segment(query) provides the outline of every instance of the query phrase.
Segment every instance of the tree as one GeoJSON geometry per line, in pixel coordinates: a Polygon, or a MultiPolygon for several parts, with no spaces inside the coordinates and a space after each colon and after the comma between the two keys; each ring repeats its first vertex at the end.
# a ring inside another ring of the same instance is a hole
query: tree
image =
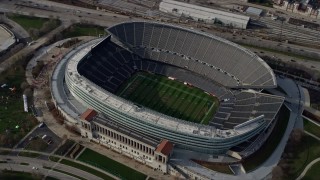
{"type": "Polygon", "coordinates": [[[302,138],[304,134],[304,133],[302,129],[294,129],[291,133],[290,139],[291,139],[293,144],[296,145],[300,144],[302,138]]]}
{"type": "Polygon", "coordinates": [[[29,87],[29,84],[25,81],[21,83],[20,87],[23,91],[24,90],[29,87]]]}
{"type": "Polygon", "coordinates": [[[67,140],[68,137],[65,133],[62,137],[63,140],[67,140]]]}
{"type": "Polygon", "coordinates": [[[272,180],[281,180],[283,177],[284,173],[281,167],[277,166],[275,166],[272,170],[272,180]]]}
{"type": "Polygon", "coordinates": [[[40,34],[39,30],[34,28],[30,28],[28,31],[30,35],[31,36],[36,39],[38,38],[40,34]]]}
{"type": "Polygon", "coordinates": [[[31,96],[32,98],[33,92],[31,88],[28,88],[24,90],[23,93],[25,95],[30,98],[31,96]]]}

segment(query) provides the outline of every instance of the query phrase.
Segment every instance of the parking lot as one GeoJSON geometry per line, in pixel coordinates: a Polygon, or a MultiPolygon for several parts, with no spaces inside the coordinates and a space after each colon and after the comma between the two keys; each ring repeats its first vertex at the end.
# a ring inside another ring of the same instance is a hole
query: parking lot
{"type": "Polygon", "coordinates": [[[35,141],[39,142],[45,145],[40,151],[42,152],[49,153],[50,153],[57,148],[62,141],[59,137],[52,132],[44,123],[41,127],[38,126],[32,133],[25,138],[25,140],[20,143],[17,147],[18,149],[22,149],[37,150],[37,148],[35,147],[30,146],[35,143],[35,141]]]}

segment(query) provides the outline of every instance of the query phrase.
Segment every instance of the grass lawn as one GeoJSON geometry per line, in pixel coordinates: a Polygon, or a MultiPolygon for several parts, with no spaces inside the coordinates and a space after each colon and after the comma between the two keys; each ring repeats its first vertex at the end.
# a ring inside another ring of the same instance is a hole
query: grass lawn
{"type": "Polygon", "coordinates": [[[317,180],[320,176],[320,162],[315,163],[311,168],[310,168],[302,179],[303,180],[317,180]]]}
{"type": "Polygon", "coordinates": [[[247,158],[243,160],[242,164],[247,172],[249,172],[255,169],[268,159],[274,151],[280,142],[287,127],[290,115],[290,111],[284,106],[283,105],[280,111],[279,118],[272,132],[269,137],[261,148],[252,155],[247,158]]]}
{"type": "Polygon", "coordinates": [[[29,33],[33,40],[34,40],[49,32],[59,26],[61,23],[60,21],[56,19],[42,18],[38,17],[30,16],[15,14],[11,14],[7,16],[9,17],[9,18],[17,23],[21,26],[29,33]]]}
{"type": "Polygon", "coordinates": [[[59,157],[51,156],[49,156],[49,160],[52,161],[57,162],[61,159],[59,157]]]}
{"type": "Polygon", "coordinates": [[[48,145],[45,141],[40,138],[36,138],[36,139],[30,141],[28,145],[24,148],[27,150],[39,151],[41,152],[45,150],[48,146],[48,145]]]}
{"type": "Polygon", "coordinates": [[[149,108],[167,115],[177,118],[192,122],[204,124],[208,124],[218,108],[219,102],[217,98],[204,92],[204,91],[198,88],[186,85],[176,80],[171,80],[164,76],[160,75],[143,72],[138,72],[124,83],[116,94],[135,103],[149,108]]]}
{"type": "Polygon", "coordinates": [[[113,180],[113,178],[103,173],[98,171],[91,168],[78,163],[74,162],[64,159],[60,161],[60,163],[70,166],[74,167],[75,168],[80,169],[84,171],[88,172],[101,178],[105,180],[113,180]]]}
{"type": "Polygon", "coordinates": [[[28,31],[31,28],[40,29],[47,20],[48,22],[48,19],[46,18],[35,17],[31,16],[27,16],[23,15],[14,14],[7,17],[10,17],[8,18],[14,21],[20,25],[26,30],[28,31]]]}
{"type": "Polygon", "coordinates": [[[287,173],[288,178],[286,179],[294,179],[299,176],[308,164],[315,159],[319,157],[320,157],[320,141],[319,141],[312,137],[308,135],[305,135],[302,140],[300,145],[299,145],[294,148],[293,154],[293,158],[290,159],[290,163],[288,163],[290,168],[290,169],[287,173]]]}
{"type": "Polygon", "coordinates": [[[137,180],[141,179],[142,180],[146,179],[147,176],[127,166],[117,162],[92,150],[90,149],[85,149],[81,155],[79,156],[77,160],[82,161],[91,165],[95,166],[112,174],[122,179],[133,179],[137,180]]]}
{"type": "MultiPolygon", "coordinates": [[[[4,88],[0,88],[0,136],[4,139],[0,142],[0,146],[5,147],[12,147],[16,143],[24,136],[37,124],[37,120],[33,116],[31,113],[24,112],[23,100],[22,97],[23,93],[23,89],[20,88],[21,84],[25,81],[25,71],[23,67],[19,65],[14,65],[13,67],[4,72],[0,74],[0,85],[5,84],[9,86],[4,88]],[[12,88],[15,87],[17,91],[13,92],[8,88],[12,88]]],[[[30,104],[30,98],[29,101],[30,104]]]]}
{"type": "Polygon", "coordinates": [[[104,29],[104,27],[92,25],[76,24],[66,30],[62,32],[63,37],[66,38],[82,36],[99,36],[99,34],[105,35],[106,33],[104,29]]]}
{"type": "Polygon", "coordinates": [[[23,156],[27,157],[36,158],[40,156],[40,154],[31,152],[21,152],[20,151],[19,156],[23,156]]]}
{"type": "Polygon", "coordinates": [[[40,177],[36,177],[34,176],[30,173],[23,172],[17,171],[11,171],[5,170],[0,173],[0,179],[3,180],[11,180],[15,179],[32,180],[39,180],[43,178],[40,177]]]}
{"type": "Polygon", "coordinates": [[[311,122],[306,119],[304,119],[304,130],[317,136],[318,137],[320,137],[320,127],[315,124],[311,122]]]}

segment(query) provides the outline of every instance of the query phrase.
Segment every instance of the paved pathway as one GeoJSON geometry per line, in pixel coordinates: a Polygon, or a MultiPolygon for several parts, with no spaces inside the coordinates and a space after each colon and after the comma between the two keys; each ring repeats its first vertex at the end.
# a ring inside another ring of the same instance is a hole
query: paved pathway
{"type": "Polygon", "coordinates": [[[319,141],[320,141],[320,138],[317,136],[309,132],[305,131],[304,131],[306,134],[311,136],[319,141]]]}

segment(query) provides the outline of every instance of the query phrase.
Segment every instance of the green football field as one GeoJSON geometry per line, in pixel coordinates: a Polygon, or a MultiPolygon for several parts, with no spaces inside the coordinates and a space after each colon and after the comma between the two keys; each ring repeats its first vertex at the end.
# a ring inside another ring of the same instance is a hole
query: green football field
{"type": "Polygon", "coordinates": [[[192,122],[204,124],[208,124],[212,118],[218,108],[219,102],[217,98],[206,93],[202,90],[198,88],[186,85],[176,80],[171,80],[164,76],[142,72],[138,72],[124,83],[120,88],[117,93],[117,95],[122,97],[135,103],[146,107],[170,116],[192,122]]]}

